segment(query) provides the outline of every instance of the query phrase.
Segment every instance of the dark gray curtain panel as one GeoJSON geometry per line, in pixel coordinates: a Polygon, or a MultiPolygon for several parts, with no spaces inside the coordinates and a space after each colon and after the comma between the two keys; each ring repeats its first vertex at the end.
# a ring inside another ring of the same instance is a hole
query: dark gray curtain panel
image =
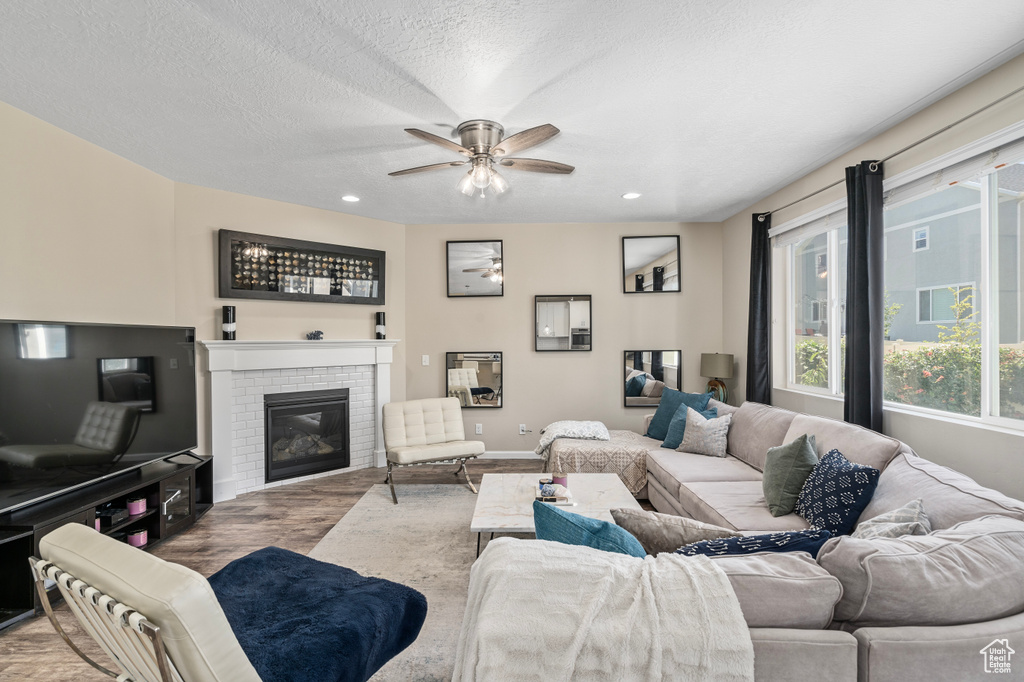
{"type": "Polygon", "coordinates": [[[771,224],[771,214],[752,214],[750,282],[747,355],[746,400],[770,404],[772,379],[771,368],[771,248],[768,232],[771,224]],[[764,221],[757,219],[763,215],[764,221]]]}
{"type": "Polygon", "coordinates": [[[883,165],[876,161],[864,161],[856,166],[846,168],[846,182],[848,202],[848,235],[844,420],[882,432],[884,300],[883,241],[884,234],[883,211],[883,165]]]}

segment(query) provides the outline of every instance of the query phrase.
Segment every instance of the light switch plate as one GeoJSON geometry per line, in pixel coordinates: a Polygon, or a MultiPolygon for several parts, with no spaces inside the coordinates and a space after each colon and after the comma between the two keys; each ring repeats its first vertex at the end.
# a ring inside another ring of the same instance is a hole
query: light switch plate
{"type": "Polygon", "coordinates": [[[429,366],[429,355],[425,354],[421,356],[421,360],[422,366],[429,366]]]}

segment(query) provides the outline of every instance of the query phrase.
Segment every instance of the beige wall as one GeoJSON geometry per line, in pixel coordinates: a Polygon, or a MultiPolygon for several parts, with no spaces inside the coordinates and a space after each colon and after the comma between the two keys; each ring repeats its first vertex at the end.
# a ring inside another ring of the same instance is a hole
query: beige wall
{"type": "Polygon", "coordinates": [[[640,429],[642,416],[652,408],[623,408],[623,351],[627,349],[682,349],[684,390],[701,391],[707,380],[699,376],[699,353],[721,350],[720,233],[718,224],[637,224],[420,225],[407,227],[408,273],[407,278],[407,391],[409,399],[444,395],[444,354],[448,351],[503,351],[504,405],[501,409],[468,409],[464,414],[468,434],[477,422],[484,426],[483,438],[490,452],[529,451],[536,447],[541,427],[560,419],[597,419],[614,429],[640,429]],[[682,292],[626,296],[622,291],[621,237],[629,235],[680,235],[682,292]],[[503,267],[506,279],[503,297],[446,298],[445,241],[466,239],[503,240],[503,267]],[[534,351],[534,296],[549,294],[592,294],[593,351],[539,352],[534,351]],[[534,433],[518,436],[518,424],[525,423],[534,433]],[[421,355],[430,355],[430,367],[421,366],[421,355]]]}
{"type": "MultiPolygon", "coordinates": [[[[882,158],[1001,97],[1024,83],[1024,57],[1018,57],[891,129],[723,222],[723,271],[733,275],[722,280],[725,309],[723,332],[725,350],[737,357],[738,375],[730,384],[735,387],[735,403],[743,400],[745,391],[751,214],[781,206],[844,177],[844,168],[866,159],[882,158]]],[[[907,442],[921,455],[957,469],[980,481],[1017,498],[1024,498],[1024,434],[984,429],[886,409],[884,431],[907,442]]],[[[1024,119],[1024,96],[1020,95],[886,163],[885,173],[888,178],[1024,119]]],[[[842,418],[842,405],[833,400],[777,390],[773,394],[773,402],[791,409],[842,418]]],[[[776,225],[845,196],[843,184],[772,216],[776,225]]],[[[775,305],[774,326],[781,328],[783,306],[775,305]]],[[[774,378],[776,387],[785,382],[785,375],[776,370],[774,378]]]]}
{"type": "MultiPolygon", "coordinates": [[[[327,338],[374,338],[373,312],[383,309],[388,313],[388,338],[402,339],[405,329],[405,229],[402,225],[173,182],[7,105],[0,103],[0,270],[8,284],[0,288],[0,318],[196,326],[198,340],[219,339],[220,306],[236,304],[239,339],[299,339],[314,328],[324,331],[327,338]],[[217,230],[222,228],[384,250],[387,254],[387,306],[371,306],[217,298],[217,230]]],[[[208,387],[201,360],[199,375],[199,452],[209,453],[208,387]]],[[[396,346],[391,394],[400,400],[405,395],[404,344],[396,346]]]]}

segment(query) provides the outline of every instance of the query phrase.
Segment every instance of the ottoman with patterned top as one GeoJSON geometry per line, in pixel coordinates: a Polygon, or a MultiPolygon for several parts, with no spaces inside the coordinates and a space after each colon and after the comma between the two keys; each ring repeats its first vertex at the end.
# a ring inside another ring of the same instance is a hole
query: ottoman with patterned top
{"type": "Polygon", "coordinates": [[[647,499],[647,472],[646,459],[649,445],[645,444],[641,435],[629,430],[609,430],[610,440],[596,440],[565,438],[558,438],[551,443],[545,465],[545,472],[586,473],[616,473],[634,498],[647,499]]]}

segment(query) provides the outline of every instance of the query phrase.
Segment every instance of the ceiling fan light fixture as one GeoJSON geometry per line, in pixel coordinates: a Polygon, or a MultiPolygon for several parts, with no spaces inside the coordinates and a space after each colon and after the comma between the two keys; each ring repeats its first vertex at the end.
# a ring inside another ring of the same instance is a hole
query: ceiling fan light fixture
{"type": "Polygon", "coordinates": [[[459,191],[467,196],[471,196],[476,192],[476,188],[473,182],[472,171],[463,176],[457,186],[459,191]]]}
{"type": "Polygon", "coordinates": [[[490,172],[490,187],[496,194],[500,194],[506,191],[509,186],[506,179],[496,171],[492,169],[490,172]]]}
{"type": "Polygon", "coordinates": [[[479,189],[485,189],[490,185],[492,172],[485,159],[478,161],[474,160],[474,167],[470,174],[472,179],[472,184],[479,189]]]}

